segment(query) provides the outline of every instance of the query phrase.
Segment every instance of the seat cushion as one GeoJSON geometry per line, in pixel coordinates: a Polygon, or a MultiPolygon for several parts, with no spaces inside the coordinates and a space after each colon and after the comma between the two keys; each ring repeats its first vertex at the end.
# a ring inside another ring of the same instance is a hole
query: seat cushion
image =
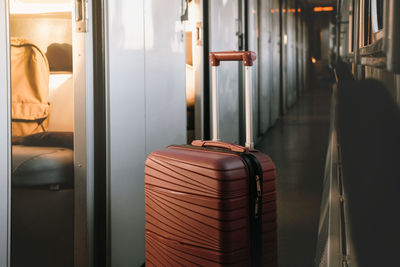
{"type": "Polygon", "coordinates": [[[39,147],[15,145],[12,148],[12,186],[17,187],[30,187],[56,185],[59,185],[63,187],[73,187],[74,168],[73,163],[73,150],[67,148],[53,147],[39,147]]]}
{"type": "MultiPolygon", "coordinates": [[[[73,149],[73,132],[41,132],[43,133],[38,133],[23,137],[20,141],[19,145],[29,146],[52,147],[62,147],[66,148],[73,149]]],[[[14,140],[16,140],[15,136],[14,138],[13,136],[14,140]]]]}

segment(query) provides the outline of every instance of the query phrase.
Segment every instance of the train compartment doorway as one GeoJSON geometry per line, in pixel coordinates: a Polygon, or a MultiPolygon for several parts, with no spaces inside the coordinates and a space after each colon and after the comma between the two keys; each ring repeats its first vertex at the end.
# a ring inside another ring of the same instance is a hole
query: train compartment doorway
{"type": "Polygon", "coordinates": [[[93,151],[93,77],[92,64],[93,60],[92,35],[88,32],[92,25],[89,19],[91,12],[89,1],[51,0],[9,0],[7,14],[9,31],[7,44],[10,48],[9,59],[10,86],[8,90],[10,97],[10,110],[11,138],[9,145],[11,151],[10,204],[10,262],[12,266],[91,266],[88,254],[91,242],[92,217],[93,151]]]}

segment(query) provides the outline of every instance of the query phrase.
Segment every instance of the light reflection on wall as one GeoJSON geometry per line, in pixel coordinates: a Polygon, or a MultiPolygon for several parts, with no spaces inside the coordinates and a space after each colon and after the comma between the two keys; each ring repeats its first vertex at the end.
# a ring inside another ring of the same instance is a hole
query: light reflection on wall
{"type": "MultiPolygon", "coordinates": [[[[132,10],[140,10],[147,9],[150,1],[146,0],[148,1],[144,1],[145,7],[143,7],[143,1],[121,1],[117,4],[122,6],[117,8],[119,14],[114,14],[114,4],[109,6],[113,9],[109,11],[115,18],[119,25],[113,25],[112,28],[116,30],[121,32],[123,39],[121,44],[123,49],[130,50],[141,50],[144,48],[143,37],[143,31],[137,31],[130,29],[133,27],[137,27],[137,25],[143,25],[143,16],[132,16],[132,10]]],[[[148,30],[146,26],[146,35],[152,35],[152,28],[153,28],[150,24],[148,30]]],[[[149,23],[147,19],[145,23],[149,23]]],[[[146,17],[145,13],[142,15],[146,17]]]]}
{"type": "Polygon", "coordinates": [[[154,30],[153,17],[152,2],[154,1],[146,0],[144,1],[145,15],[145,34],[146,50],[150,50],[153,49],[154,45],[154,30]]]}
{"type": "Polygon", "coordinates": [[[9,6],[10,10],[10,14],[36,14],[40,13],[61,12],[72,12],[73,8],[73,1],[65,2],[67,1],[44,1],[45,3],[41,1],[28,1],[14,0],[10,0],[10,4],[9,6]]]}
{"type": "Polygon", "coordinates": [[[51,74],[49,77],[49,87],[50,91],[56,90],[58,88],[70,78],[72,77],[72,74],[51,74]]]}
{"type": "Polygon", "coordinates": [[[72,74],[66,74],[62,73],[58,74],[51,73],[49,79],[49,96],[48,100],[51,105],[51,112],[49,124],[49,131],[66,131],[73,132],[74,128],[73,121],[74,106],[73,78],[72,74]]]}
{"type": "MultiPolygon", "coordinates": [[[[172,52],[175,53],[180,53],[184,50],[185,30],[185,26],[184,22],[181,22],[180,19],[181,14],[181,10],[177,9],[175,9],[175,19],[176,17],[175,24],[175,29],[174,27],[175,34],[171,34],[169,46],[172,52]]],[[[155,18],[148,18],[152,20],[155,18]]],[[[158,1],[153,1],[156,2],[158,1]]]]}
{"type": "Polygon", "coordinates": [[[288,34],[285,34],[283,40],[284,38],[284,45],[286,46],[288,43],[288,34]]]}
{"type": "MultiPolygon", "coordinates": [[[[152,0],[146,0],[142,2],[140,1],[122,1],[117,4],[123,6],[117,10],[121,13],[112,15],[120,18],[120,20],[116,20],[119,25],[112,25],[113,29],[119,30],[124,37],[121,41],[122,47],[127,50],[141,50],[145,47],[146,50],[150,50],[154,49],[155,43],[155,22],[160,20],[161,16],[155,16],[152,5],[154,4],[152,0]],[[132,31],[130,25],[143,25],[144,21],[144,26],[143,31],[132,31]],[[132,10],[137,10],[143,9],[143,17],[139,16],[132,16],[132,10]],[[143,43],[143,34],[145,38],[145,43],[143,43]]],[[[180,16],[180,10],[175,10],[177,20],[175,21],[174,30],[176,34],[170,39],[170,47],[173,52],[181,52],[183,48],[182,38],[184,31],[184,24],[179,20],[180,16]]],[[[115,13],[114,8],[111,4],[110,14],[115,13]]]]}

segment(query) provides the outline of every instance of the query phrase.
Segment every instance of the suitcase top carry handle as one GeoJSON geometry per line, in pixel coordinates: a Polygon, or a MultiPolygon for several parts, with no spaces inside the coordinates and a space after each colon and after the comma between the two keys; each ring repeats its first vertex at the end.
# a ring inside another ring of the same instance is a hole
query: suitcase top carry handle
{"type": "Polygon", "coordinates": [[[250,71],[251,67],[256,59],[256,54],[251,51],[229,51],[227,52],[211,52],[209,54],[212,67],[212,137],[212,141],[220,141],[218,120],[219,116],[219,110],[218,105],[219,105],[217,89],[217,71],[220,61],[243,61],[245,72],[245,106],[246,140],[245,144],[246,148],[250,149],[254,149],[253,133],[252,104],[252,81],[250,71]]]}
{"type": "Polygon", "coordinates": [[[191,143],[193,146],[204,147],[210,147],[208,146],[222,148],[228,149],[235,152],[239,152],[241,153],[248,152],[248,149],[244,147],[237,145],[224,142],[212,141],[195,140],[191,143]]]}
{"type": "Polygon", "coordinates": [[[212,66],[218,66],[220,65],[220,61],[243,61],[243,65],[246,66],[253,66],[253,63],[256,59],[257,58],[255,53],[251,51],[229,51],[225,52],[210,52],[209,56],[210,56],[211,67],[212,66]]]}

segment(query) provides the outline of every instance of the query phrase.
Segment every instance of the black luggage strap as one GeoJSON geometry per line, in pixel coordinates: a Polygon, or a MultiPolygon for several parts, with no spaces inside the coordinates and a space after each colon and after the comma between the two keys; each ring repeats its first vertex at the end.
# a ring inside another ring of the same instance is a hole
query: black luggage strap
{"type": "Polygon", "coordinates": [[[262,209],[263,179],[263,175],[262,168],[257,158],[253,155],[249,153],[242,153],[241,156],[247,164],[249,172],[249,210],[250,236],[251,258],[251,266],[254,267],[262,266],[262,223],[262,209]]]}

